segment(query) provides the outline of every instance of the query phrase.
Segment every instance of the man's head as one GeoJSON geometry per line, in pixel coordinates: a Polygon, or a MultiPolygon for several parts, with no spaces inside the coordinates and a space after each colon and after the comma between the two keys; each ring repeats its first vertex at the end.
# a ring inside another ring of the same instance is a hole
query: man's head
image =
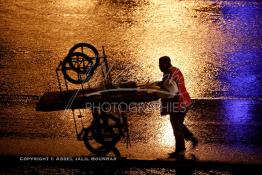
{"type": "Polygon", "coordinates": [[[171,59],[167,56],[162,56],[164,57],[160,57],[159,60],[159,67],[162,72],[167,72],[170,67],[172,66],[171,61],[171,59]]]}

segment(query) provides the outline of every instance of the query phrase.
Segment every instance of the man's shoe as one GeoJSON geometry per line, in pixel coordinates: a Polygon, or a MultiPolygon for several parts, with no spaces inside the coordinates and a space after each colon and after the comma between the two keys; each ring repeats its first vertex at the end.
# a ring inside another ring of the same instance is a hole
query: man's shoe
{"type": "Polygon", "coordinates": [[[192,137],[191,141],[192,145],[192,149],[196,149],[195,148],[198,144],[198,139],[196,137],[192,137]]]}
{"type": "Polygon", "coordinates": [[[173,158],[178,157],[184,157],[185,153],[185,150],[180,150],[182,151],[177,151],[169,153],[168,152],[169,156],[170,157],[175,157],[173,158]]]}

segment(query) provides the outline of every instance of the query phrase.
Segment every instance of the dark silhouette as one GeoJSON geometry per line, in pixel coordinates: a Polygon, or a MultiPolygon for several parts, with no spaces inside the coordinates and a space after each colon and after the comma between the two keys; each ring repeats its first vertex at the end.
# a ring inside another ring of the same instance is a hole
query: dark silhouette
{"type": "Polygon", "coordinates": [[[96,109],[93,109],[93,117],[94,117],[91,125],[87,128],[86,128],[83,136],[83,140],[86,147],[93,153],[97,155],[106,156],[109,152],[113,152],[116,157],[120,158],[121,156],[119,151],[115,146],[120,139],[122,138],[123,134],[123,126],[119,118],[111,114],[100,111],[96,109]]]}
{"type": "Polygon", "coordinates": [[[94,72],[99,65],[100,59],[99,54],[97,50],[93,45],[86,43],[79,43],[75,45],[70,49],[68,54],[62,62],[62,72],[64,76],[65,79],[74,84],[82,84],[88,82],[91,78],[94,73],[94,72]]]}
{"type": "Polygon", "coordinates": [[[175,152],[169,153],[170,157],[176,157],[183,156],[186,150],[185,145],[185,140],[188,140],[192,142],[192,148],[195,148],[198,142],[197,138],[193,134],[183,123],[188,110],[191,103],[191,99],[185,87],[184,78],[182,72],[177,68],[172,66],[170,58],[168,56],[164,56],[159,59],[159,67],[163,74],[163,79],[159,84],[164,90],[169,92],[169,95],[161,99],[162,104],[161,109],[161,115],[165,115],[170,114],[170,120],[173,130],[176,141],[176,148],[175,152]]]}

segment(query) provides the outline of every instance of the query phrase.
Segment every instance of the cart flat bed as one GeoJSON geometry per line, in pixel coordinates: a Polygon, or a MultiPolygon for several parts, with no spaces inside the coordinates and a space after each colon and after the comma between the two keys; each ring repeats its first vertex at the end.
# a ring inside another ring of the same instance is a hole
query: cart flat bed
{"type": "Polygon", "coordinates": [[[87,103],[97,103],[102,102],[115,103],[115,102],[119,103],[124,102],[128,103],[135,102],[144,102],[157,101],[159,98],[159,90],[151,89],[127,88],[117,88],[104,90],[99,89],[77,90],[69,90],[62,93],[59,91],[50,92],[46,92],[40,99],[36,107],[36,111],[55,111],[69,109],[82,109],[86,108],[87,103]]]}

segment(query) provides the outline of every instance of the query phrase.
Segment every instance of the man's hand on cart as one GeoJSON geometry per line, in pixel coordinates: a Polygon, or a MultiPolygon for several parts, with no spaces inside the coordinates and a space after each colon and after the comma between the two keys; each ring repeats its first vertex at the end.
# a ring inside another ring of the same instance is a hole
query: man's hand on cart
{"type": "Polygon", "coordinates": [[[145,89],[160,90],[161,89],[161,85],[160,87],[161,82],[156,81],[158,82],[149,82],[148,80],[148,82],[142,85],[138,85],[137,87],[141,89],[145,89]]]}

